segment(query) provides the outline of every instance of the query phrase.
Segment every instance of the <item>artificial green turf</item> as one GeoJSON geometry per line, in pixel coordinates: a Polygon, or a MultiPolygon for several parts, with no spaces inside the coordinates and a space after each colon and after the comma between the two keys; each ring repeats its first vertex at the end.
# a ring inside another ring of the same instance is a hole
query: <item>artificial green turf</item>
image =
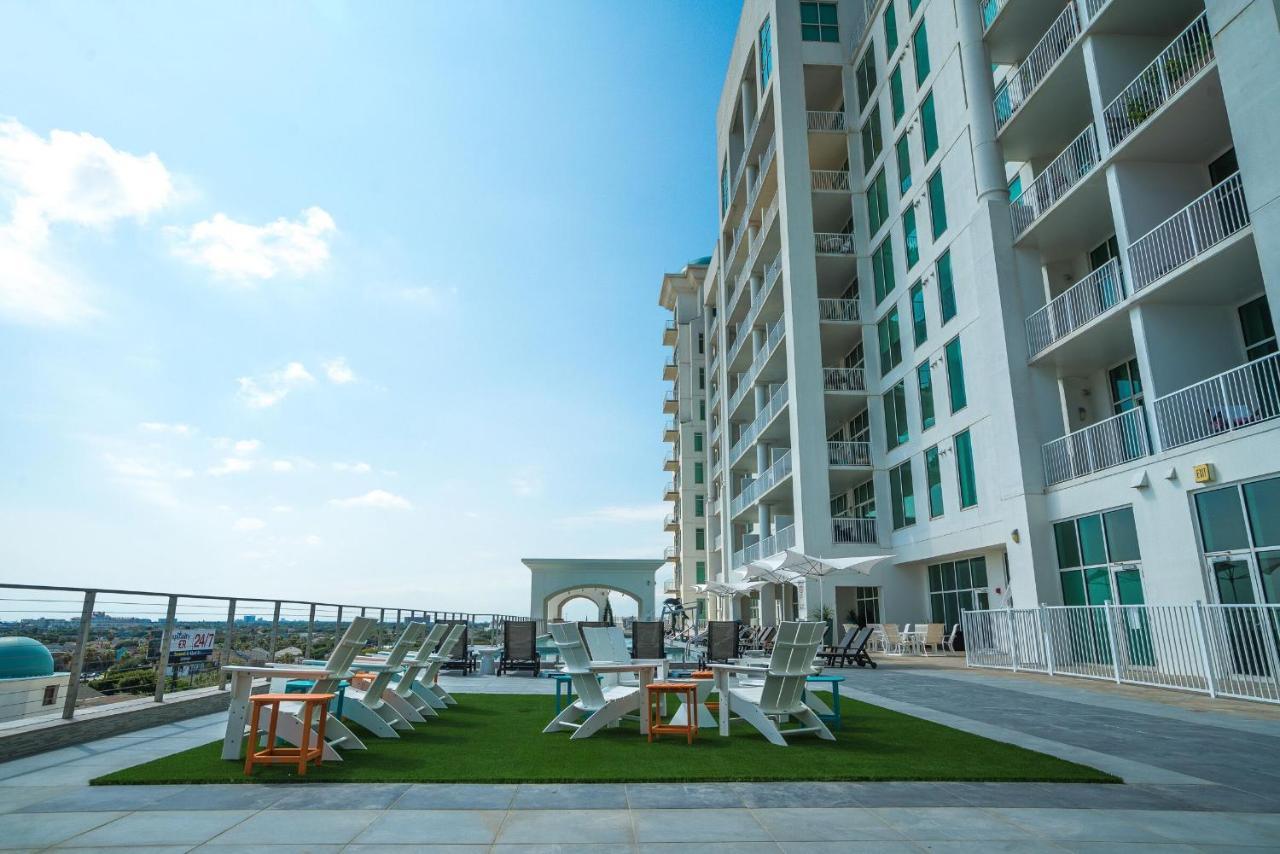
{"type": "Polygon", "coordinates": [[[221,740],[100,777],[92,784],[140,784],[320,782],[508,783],[512,782],[871,781],[905,780],[1119,782],[1116,778],[1095,769],[846,698],[842,698],[843,725],[833,742],[799,734],[786,749],[770,744],[747,724],[735,720],[728,739],[703,729],[691,746],[683,736],[665,736],[649,744],[632,721],[572,743],[568,732],[541,734],[555,711],[550,695],[458,694],[459,704],[396,740],[366,737],[367,751],[344,751],[344,761],[326,763],[300,778],[291,766],[256,767],[251,779],[244,776],[242,763],[220,760],[221,740]]]}

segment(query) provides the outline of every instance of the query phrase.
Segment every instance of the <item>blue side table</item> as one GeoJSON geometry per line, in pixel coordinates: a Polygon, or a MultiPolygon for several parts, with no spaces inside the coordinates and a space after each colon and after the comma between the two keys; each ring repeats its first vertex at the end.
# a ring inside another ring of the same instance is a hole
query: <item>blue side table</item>
{"type": "Polygon", "coordinates": [[[572,678],[569,674],[559,673],[553,673],[551,676],[555,683],[555,706],[556,714],[560,713],[565,705],[572,700],[573,695],[572,684],[572,678]]]}
{"type": "Polygon", "coordinates": [[[841,697],[839,690],[839,684],[845,681],[845,677],[840,675],[819,674],[806,677],[806,691],[810,683],[827,683],[833,696],[832,708],[829,714],[818,714],[819,718],[828,723],[833,724],[836,729],[842,728],[841,697]]]}
{"type": "MultiPolygon", "coordinates": [[[[345,694],[345,689],[349,683],[343,679],[334,690],[335,697],[330,703],[330,713],[341,719],[345,694]]],[[[308,693],[315,685],[314,680],[300,679],[286,681],[285,693],[308,693]]]]}

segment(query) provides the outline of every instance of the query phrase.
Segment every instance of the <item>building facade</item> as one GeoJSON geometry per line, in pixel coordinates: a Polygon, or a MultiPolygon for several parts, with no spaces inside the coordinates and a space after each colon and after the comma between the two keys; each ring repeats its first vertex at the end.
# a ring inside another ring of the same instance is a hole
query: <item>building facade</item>
{"type": "MultiPolygon", "coordinates": [[[[824,584],[824,603],[841,620],[956,623],[962,610],[1006,605],[1280,601],[1280,357],[1276,350],[1280,232],[1274,206],[1280,174],[1267,161],[1280,117],[1280,33],[1272,0],[1087,0],[746,0],[716,117],[719,237],[699,293],[707,383],[707,577],[735,580],[750,561],[791,546],[819,556],[894,555],[869,576],[838,577],[824,584]]],[[[761,621],[815,612],[818,587],[796,594],[786,584],[712,610],[761,621]]]]}

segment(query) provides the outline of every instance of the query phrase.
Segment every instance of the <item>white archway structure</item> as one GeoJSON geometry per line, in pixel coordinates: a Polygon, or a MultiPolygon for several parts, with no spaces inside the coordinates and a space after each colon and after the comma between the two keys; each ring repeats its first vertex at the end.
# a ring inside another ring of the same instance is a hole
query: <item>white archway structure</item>
{"type": "Polygon", "coordinates": [[[603,610],[609,592],[619,592],[637,601],[637,620],[648,621],[656,619],[656,572],[665,562],[661,560],[574,559],[542,559],[526,558],[521,561],[531,570],[530,616],[535,619],[554,620],[560,618],[565,604],[573,598],[587,598],[603,610]]]}

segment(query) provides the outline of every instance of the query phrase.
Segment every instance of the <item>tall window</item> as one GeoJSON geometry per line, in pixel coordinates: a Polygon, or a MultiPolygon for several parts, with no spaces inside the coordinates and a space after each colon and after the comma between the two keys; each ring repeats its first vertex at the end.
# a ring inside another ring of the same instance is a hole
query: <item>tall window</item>
{"type": "MultiPolygon", "coordinates": [[[[1198,493],[1194,498],[1211,586],[1219,603],[1228,604],[1280,603],[1280,476],[1198,493]]],[[[1251,650],[1247,653],[1258,661],[1265,661],[1265,652],[1258,656],[1251,650]]]]}
{"type": "Polygon", "coordinates": [[[853,518],[868,519],[876,519],[876,513],[874,487],[870,480],[854,488],[852,495],[852,503],[850,513],[853,518]]]}
{"type": "Polygon", "coordinates": [[[883,376],[899,364],[902,358],[898,310],[895,305],[877,324],[879,347],[881,375],[883,376]]]}
{"type": "Polygon", "coordinates": [[[727,210],[729,202],[729,181],[728,164],[727,158],[722,166],[721,179],[721,212],[723,217],[727,210]]]}
{"type": "Polygon", "coordinates": [[[908,441],[909,437],[909,427],[907,421],[905,383],[900,381],[885,395],[884,406],[885,433],[887,450],[891,450],[908,441]]]}
{"type": "Polygon", "coordinates": [[[882,167],[876,174],[867,193],[868,216],[871,234],[877,233],[887,218],[888,212],[888,202],[885,172],[882,167]]]}
{"type": "Polygon", "coordinates": [[[706,417],[706,401],[702,398],[699,402],[699,420],[705,421],[706,417]]]}
{"type": "Polygon", "coordinates": [[[1238,310],[1247,360],[1252,361],[1277,352],[1277,338],[1266,297],[1262,296],[1241,306],[1238,310]]]}
{"type": "Polygon", "coordinates": [[[924,299],[923,286],[922,282],[916,282],[910,290],[910,299],[914,346],[918,347],[927,340],[927,324],[924,299]]]}
{"type": "Polygon", "coordinates": [[[704,390],[706,383],[706,373],[705,368],[699,367],[698,381],[700,390],[704,390]]]}
{"type": "Polygon", "coordinates": [[[926,360],[918,365],[916,372],[918,384],[921,424],[922,431],[930,428],[936,424],[930,363],[926,360]]]}
{"type": "Polygon", "coordinates": [[[977,557],[932,565],[928,566],[931,617],[933,621],[949,626],[959,623],[962,610],[986,610],[989,606],[985,557],[977,557]]]}
{"type": "Polygon", "coordinates": [[[950,257],[949,249],[939,257],[935,265],[938,284],[939,306],[939,312],[941,324],[945,324],[957,314],[957,306],[950,257]]]}
{"type": "Polygon", "coordinates": [[[936,241],[947,229],[947,219],[942,171],[939,167],[928,180],[927,188],[932,227],[932,235],[936,241]]]}
{"type": "Polygon", "coordinates": [[[953,436],[953,445],[956,459],[958,487],[961,509],[976,505],[978,500],[971,434],[969,429],[953,436]]]}
{"type": "Polygon", "coordinates": [[[939,140],[936,118],[935,102],[932,91],[923,100],[920,108],[921,132],[923,144],[924,160],[926,164],[938,150],[939,140]]]}
{"type": "Polygon", "coordinates": [[[912,185],[912,179],[909,140],[909,136],[905,133],[895,144],[900,196],[906,193],[912,185]]]}
{"type": "Polygon", "coordinates": [[[705,478],[704,463],[700,461],[695,461],[694,466],[694,480],[695,484],[703,484],[705,478]]]}
{"type": "Polygon", "coordinates": [[[866,53],[855,69],[855,77],[859,106],[864,111],[868,105],[871,94],[875,87],[877,81],[876,76],[874,42],[870,42],[866,53]]]}
{"type": "Polygon", "coordinates": [[[876,105],[870,113],[861,133],[864,161],[864,169],[869,169],[881,152],[883,147],[883,140],[879,105],[876,105]]]}
{"type": "Polygon", "coordinates": [[[832,2],[810,2],[803,0],[800,4],[802,35],[802,40],[809,41],[834,43],[839,42],[837,14],[837,4],[832,2]]]}
{"type": "Polygon", "coordinates": [[[854,591],[854,606],[846,616],[853,622],[860,626],[863,626],[880,623],[880,587],[855,586],[854,591]]]}
{"type": "Polygon", "coordinates": [[[895,10],[893,2],[889,2],[883,15],[883,24],[887,59],[895,50],[899,44],[895,10]]]}
{"type": "Polygon", "coordinates": [[[1119,414],[1142,405],[1144,397],[1138,362],[1135,358],[1113,368],[1108,371],[1108,378],[1112,401],[1113,414],[1119,414]]]}
{"type": "Polygon", "coordinates": [[[771,37],[771,19],[767,17],[759,30],[760,65],[761,69],[760,82],[760,89],[763,94],[771,75],[773,64],[771,37]]]}
{"type": "Polygon", "coordinates": [[[1057,522],[1053,526],[1058,569],[1064,605],[1097,605],[1115,602],[1128,605],[1144,604],[1140,567],[1141,558],[1132,508],[1124,507],[1057,522]]]}
{"type": "Polygon", "coordinates": [[[942,489],[940,460],[937,445],[926,449],[924,456],[926,472],[928,506],[930,517],[935,518],[944,515],[944,505],[942,489]]]}
{"type": "Polygon", "coordinates": [[[705,497],[702,495],[695,495],[695,517],[705,517],[705,497]]]}
{"type": "Polygon", "coordinates": [[[42,704],[44,706],[50,706],[55,704],[57,700],[58,686],[56,685],[48,685],[43,689],[42,704]]]}
{"type": "Polygon", "coordinates": [[[697,338],[697,352],[700,354],[704,354],[705,350],[705,332],[699,332],[697,338]]]}
{"type": "Polygon", "coordinates": [[[914,525],[916,520],[912,476],[911,461],[909,459],[900,465],[890,470],[889,474],[892,508],[892,520],[894,530],[914,525]]]}
{"type": "Polygon", "coordinates": [[[876,304],[878,305],[895,289],[895,281],[891,240],[891,236],[887,235],[873,252],[872,258],[873,274],[873,281],[876,304]]]}
{"type": "Polygon", "coordinates": [[[890,95],[893,123],[895,128],[905,113],[905,100],[902,80],[901,65],[900,63],[894,68],[890,78],[890,95]]]}
{"type": "Polygon", "coordinates": [[[964,408],[967,404],[967,396],[964,375],[962,353],[960,340],[958,336],[945,344],[945,358],[948,382],[948,390],[951,412],[954,413],[964,408]]]}
{"type": "Polygon", "coordinates": [[[914,206],[907,206],[902,217],[904,243],[907,271],[911,270],[919,260],[920,255],[915,210],[914,206]]]}
{"type": "Polygon", "coordinates": [[[695,549],[700,550],[705,550],[705,529],[700,527],[695,529],[695,549]]]}
{"type": "MultiPolygon", "coordinates": [[[[706,583],[706,566],[705,561],[700,560],[695,562],[695,575],[696,583],[701,584],[706,583]]],[[[703,600],[699,599],[699,611],[701,612],[703,600]]]]}
{"type": "Polygon", "coordinates": [[[925,22],[923,20],[912,35],[912,46],[913,50],[917,85],[921,85],[929,75],[930,67],[928,48],[928,40],[925,22]]]}
{"type": "Polygon", "coordinates": [[[693,435],[693,444],[695,452],[701,452],[703,448],[704,433],[700,432],[695,432],[693,435]]]}
{"type": "Polygon", "coordinates": [[[920,7],[922,0],[908,0],[909,17],[913,17],[915,13],[920,7]]]}

